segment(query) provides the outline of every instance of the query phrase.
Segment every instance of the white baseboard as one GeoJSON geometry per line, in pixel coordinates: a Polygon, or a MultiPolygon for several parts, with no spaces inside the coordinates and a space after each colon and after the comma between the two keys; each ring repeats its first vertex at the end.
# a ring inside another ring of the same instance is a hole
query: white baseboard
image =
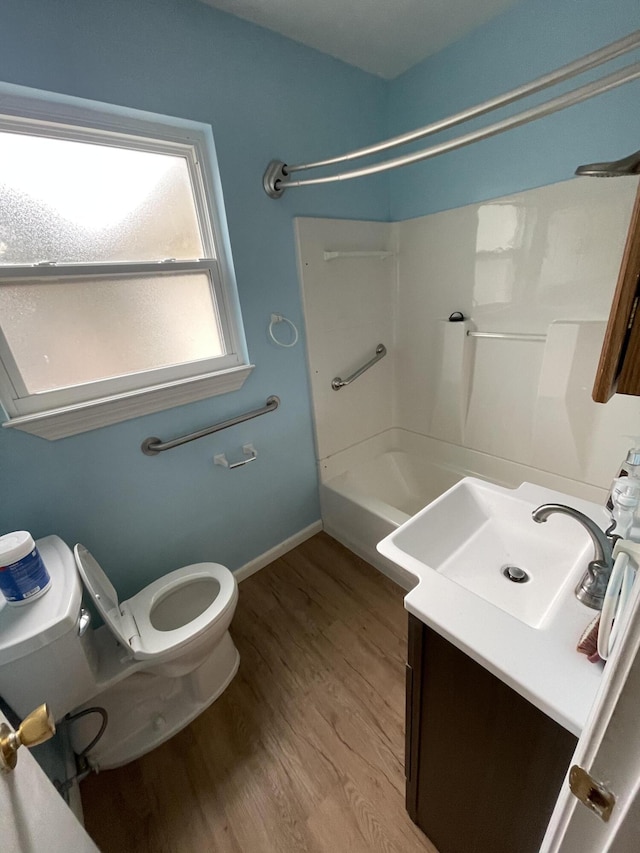
{"type": "Polygon", "coordinates": [[[323,529],[322,521],[318,520],[312,524],[265,552],[261,555],[247,563],[234,572],[237,581],[241,582],[299,545],[319,532],[323,529]]]}

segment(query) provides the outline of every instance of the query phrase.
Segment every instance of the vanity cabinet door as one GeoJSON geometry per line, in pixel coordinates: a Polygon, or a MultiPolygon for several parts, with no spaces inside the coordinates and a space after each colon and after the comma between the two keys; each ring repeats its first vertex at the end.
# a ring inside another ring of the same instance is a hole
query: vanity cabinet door
{"type": "Polygon", "coordinates": [[[411,687],[407,702],[407,806],[410,816],[442,853],[534,853],[538,851],[577,739],[490,673],[410,615],[409,642],[409,666],[411,687]]]}

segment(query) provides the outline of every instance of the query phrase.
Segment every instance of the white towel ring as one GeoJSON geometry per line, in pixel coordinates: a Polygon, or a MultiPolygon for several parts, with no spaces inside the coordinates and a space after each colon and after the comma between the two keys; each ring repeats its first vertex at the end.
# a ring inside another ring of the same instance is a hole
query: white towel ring
{"type": "Polygon", "coordinates": [[[268,329],[269,336],[276,345],[286,348],[294,347],[297,344],[299,337],[298,329],[292,321],[280,314],[272,313],[268,329]],[[285,343],[277,339],[274,333],[274,324],[282,322],[286,323],[291,327],[294,336],[292,341],[288,343],[285,343]]]}

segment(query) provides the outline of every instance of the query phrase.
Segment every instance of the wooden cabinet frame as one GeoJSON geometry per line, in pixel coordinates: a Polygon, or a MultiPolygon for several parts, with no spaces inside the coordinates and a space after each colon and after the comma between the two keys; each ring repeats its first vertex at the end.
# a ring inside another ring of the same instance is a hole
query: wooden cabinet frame
{"type": "Polygon", "coordinates": [[[637,309],[640,299],[640,184],[634,206],[615,292],[595,380],[592,397],[595,402],[605,403],[616,393],[640,396],[640,313],[637,309]]]}

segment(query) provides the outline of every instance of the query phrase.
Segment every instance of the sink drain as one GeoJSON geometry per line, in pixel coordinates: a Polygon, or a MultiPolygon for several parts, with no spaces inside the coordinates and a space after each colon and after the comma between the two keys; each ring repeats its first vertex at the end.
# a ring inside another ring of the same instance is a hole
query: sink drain
{"type": "Polygon", "coordinates": [[[507,565],[502,568],[502,574],[510,581],[514,583],[524,583],[530,580],[530,575],[523,569],[517,566],[511,565],[507,565]]]}

